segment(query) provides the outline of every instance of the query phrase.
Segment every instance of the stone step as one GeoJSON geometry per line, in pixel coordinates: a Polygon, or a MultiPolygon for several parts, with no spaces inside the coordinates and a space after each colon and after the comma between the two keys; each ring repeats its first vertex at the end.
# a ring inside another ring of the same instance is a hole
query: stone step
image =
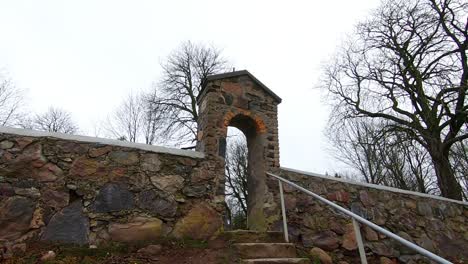
{"type": "Polygon", "coordinates": [[[245,259],[241,260],[240,264],[309,264],[311,263],[309,259],[305,258],[264,258],[260,259],[245,259]]]}
{"type": "Polygon", "coordinates": [[[254,259],[277,258],[296,258],[296,249],[294,244],[290,243],[237,243],[233,245],[235,250],[239,258],[244,259],[254,259]]]}
{"type": "Polygon", "coordinates": [[[274,243],[280,243],[284,242],[284,236],[282,232],[278,231],[271,231],[263,232],[247,230],[235,230],[231,231],[224,231],[223,236],[229,241],[236,243],[274,243]]]}

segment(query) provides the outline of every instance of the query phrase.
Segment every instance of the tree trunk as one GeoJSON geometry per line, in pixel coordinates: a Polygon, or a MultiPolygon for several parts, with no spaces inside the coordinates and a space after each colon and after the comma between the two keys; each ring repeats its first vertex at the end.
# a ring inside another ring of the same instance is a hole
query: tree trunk
{"type": "Polygon", "coordinates": [[[432,142],[429,145],[430,149],[429,152],[431,156],[435,170],[439,187],[441,191],[441,195],[444,197],[453,199],[458,200],[462,200],[462,192],[461,187],[456,179],[450,164],[449,159],[449,151],[445,150],[444,146],[442,142],[432,142]]]}

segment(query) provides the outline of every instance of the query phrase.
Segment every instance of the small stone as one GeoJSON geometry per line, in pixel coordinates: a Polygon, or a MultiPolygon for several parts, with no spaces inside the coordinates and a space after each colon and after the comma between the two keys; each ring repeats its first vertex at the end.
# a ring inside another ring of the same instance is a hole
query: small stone
{"type": "Polygon", "coordinates": [[[158,172],[161,168],[161,162],[158,154],[156,154],[150,153],[152,154],[146,154],[142,157],[141,166],[142,170],[147,171],[154,172],[158,172]]]}
{"type": "Polygon", "coordinates": [[[57,210],[59,210],[68,205],[69,201],[69,193],[64,191],[60,191],[49,189],[47,189],[43,194],[43,201],[45,201],[47,205],[57,210]]]}
{"type": "Polygon", "coordinates": [[[375,242],[368,245],[372,252],[376,254],[376,255],[388,257],[397,257],[399,256],[399,252],[392,248],[392,246],[387,244],[383,242],[375,242]]]}
{"type": "Polygon", "coordinates": [[[418,203],[417,201],[417,211],[419,215],[426,216],[432,216],[432,209],[429,203],[423,201],[419,201],[418,203]]]}
{"type": "Polygon", "coordinates": [[[54,164],[50,163],[48,163],[43,166],[40,169],[35,178],[41,182],[50,182],[54,181],[59,177],[63,176],[63,171],[59,167],[54,164]]]}
{"type": "Polygon", "coordinates": [[[366,225],[363,228],[364,234],[364,238],[365,236],[366,241],[377,241],[378,239],[378,235],[376,231],[375,231],[371,228],[366,225]]]}
{"type": "Polygon", "coordinates": [[[5,183],[0,183],[0,196],[10,197],[15,195],[15,191],[13,187],[9,184],[5,183]]]}
{"type": "Polygon", "coordinates": [[[218,232],[222,226],[222,218],[212,207],[205,203],[200,204],[196,205],[182,218],[178,220],[174,228],[172,235],[177,238],[183,238],[185,237],[193,239],[207,239],[211,238],[214,234],[218,232]]]}
{"type": "Polygon", "coordinates": [[[162,246],[160,245],[149,245],[145,247],[138,250],[137,253],[142,256],[144,257],[153,258],[159,254],[162,250],[162,246]]]}
{"type": "Polygon", "coordinates": [[[67,184],[66,187],[71,190],[77,190],[77,186],[73,184],[67,184]]]}
{"type": "Polygon", "coordinates": [[[111,240],[116,241],[123,242],[148,241],[155,240],[161,238],[164,234],[164,230],[163,223],[160,219],[156,218],[136,217],[128,223],[110,223],[109,225],[108,232],[111,240]]]}
{"type": "Polygon", "coordinates": [[[91,148],[88,153],[89,156],[94,158],[95,157],[99,157],[108,153],[112,150],[112,146],[105,146],[103,147],[95,148],[91,148]]]}
{"type": "Polygon", "coordinates": [[[362,190],[362,191],[359,192],[359,197],[362,203],[365,207],[372,207],[375,203],[375,202],[372,198],[367,191],[362,190]]]}
{"type": "Polygon", "coordinates": [[[184,182],[184,178],[178,175],[163,175],[161,176],[154,176],[150,177],[152,184],[159,189],[166,192],[170,193],[174,193],[178,191],[183,188],[184,182]]]}
{"type": "Polygon", "coordinates": [[[331,222],[330,222],[329,226],[330,230],[331,230],[336,233],[336,234],[341,235],[345,234],[345,229],[340,223],[333,221],[331,222]]]}
{"type": "Polygon", "coordinates": [[[178,207],[177,203],[174,199],[167,197],[168,198],[163,197],[152,190],[146,190],[138,193],[138,206],[143,209],[147,210],[151,213],[165,218],[175,216],[178,207]]]}
{"type": "Polygon", "coordinates": [[[97,245],[89,245],[89,248],[92,249],[97,249],[98,248],[97,245]]]}
{"type": "Polygon", "coordinates": [[[103,186],[99,192],[94,203],[94,211],[100,213],[111,212],[115,211],[128,210],[134,208],[134,195],[130,192],[126,186],[121,185],[113,183],[108,183],[103,186]]]}
{"type": "Polygon", "coordinates": [[[110,159],[120,164],[127,165],[134,165],[138,163],[139,161],[138,153],[134,152],[122,151],[114,151],[109,154],[110,159]]]}
{"type": "Polygon", "coordinates": [[[307,243],[313,246],[321,248],[321,249],[331,251],[339,247],[339,240],[337,236],[334,232],[330,231],[325,231],[321,232],[317,233],[319,234],[314,235],[310,238],[310,242],[307,243]]]}
{"type": "Polygon", "coordinates": [[[348,192],[344,191],[337,191],[332,193],[331,193],[327,195],[328,200],[341,202],[346,203],[348,203],[350,199],[350,195],[348,192]]]}
{"type": "Polygon", "coordinates": [[[354,228],[352,223],[348,224],[347,224],[345,229],[346,231],[343,237],[342,247],[349,251],[355,250],[357,249],[357,245],[354,228]]]}
{"type": "Polygon", "coordinates": [[[53,251],[49,251],[39,258],[42,260],[40,261],[51,261],[55,259],[56,257],[56,253],[53,251]]]}
{"type": "Polygon", "coordinates": [[[0,149],[9,149],[13,147],[14,146],[14,142],[6,140],[2,141],[0,143],[0,149]]]}
{"type": "Polygon", "coordinates": [[[386,257],[380,257],[380,264],[394,264],[397,262],[395,262],[390,259],[386,257]]]}
{"type": "Polygon", "coordinates": [[[332,264],[332,258],[323,250],[319,248],[315,247],[311,249],[309,253],[310,253],[310,255],[317,257],[320,261],[321,264],[332,264]]]}
{"type": "Polygon", "coordinates": [[[15,188],[15,194],[28,197],[35,199],[41,197],[41,194],[38,189],[37,189],[33,187],[31,188],[15,188]]]}
{"type": "Polygon", "coordinates": [[[75,159],[71,166],[70,173],[69,173],[71,177],[79,178],[83,178],[97,176],[104,176],[107,174],[105,170],[105,165],[100,163],[98,160],[93,159],[89,159],[85,157],[82,157],[75,159]]]}
{"type": "Polygon", "coordinates": [[[11,249],[13,253],[13,254],[17,255],[21,255],[25,253],[27,248],[27,245],[24,243],[19,243],[21,244],[16,244],[11,247],[11,249]]]}
{"type": "Polygon", "coordinates": [[[44,213],[42,208],[38,207],[37,207],[34,212],[30,224],[30,228],[35,229],[45,226],[44,219],[44,213]]]}
{"type": "Polygon", "coordinates": [[[186,196],[191,197],[201,197],[206,194],[206,186],[204,185],[199,185],[195,186],[188,186],[183,189],[183,192],[186,196]]]}
{"type": "Polygon", "coordinates": [[[194,169],[193,174],[192,172],[191,180],[193,183],[197,183],[206,181],[211,179],[214,177],[214,173],[206,169],[202,168],[196,168],[198,169],[194,169]]]}

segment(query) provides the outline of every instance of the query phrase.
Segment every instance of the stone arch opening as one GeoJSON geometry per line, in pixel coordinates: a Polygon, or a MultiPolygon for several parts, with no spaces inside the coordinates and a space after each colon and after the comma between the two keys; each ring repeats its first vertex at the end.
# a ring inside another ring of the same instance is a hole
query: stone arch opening
{"type": "Polygon", "coordinates": [[[228,128],[233,127],[242,132],[246,139],[247,153],[247,195],[246,199],[247,213],[247,228],[253,230],[266,230],[266,223],[263,210],[264,196],[266,189],[265,178],[266,166],[265,168],[264,151],[265,139],[264,126],[262,120],[258,118],[252,118],[250,115],[238,114],[226,120],[226,139],[228,135],[228,128]]]}

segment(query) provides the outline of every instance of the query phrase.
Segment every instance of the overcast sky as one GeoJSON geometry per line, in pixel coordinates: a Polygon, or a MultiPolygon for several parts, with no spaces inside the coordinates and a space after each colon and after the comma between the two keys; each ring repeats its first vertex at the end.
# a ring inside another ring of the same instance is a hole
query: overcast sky
{"type": "Polygon", "coordinates": [[[351,33],[355,24],[366,17],[370,10],[378,5],[379,0],[275,1],[200,1],[176,1],[58,0],[54,1],[42,0],[0,0],[0,68],[7,72],[17,86],[26,90],[31,111],[42,112],[50,106],[57,106],[70,111],[84,133],[93,134],[93,126],[108,115],[130,91],[148,90],[161,73],[160,62],[184,40],[211,44],[222,49],[224,54],[238,70],[247,69],[283,99],[279,109],[279,123],[281,166],[321,173],[337,171],[337,164],[328,153],[326,140],[323,134],[328,114],[328,110],[320,90],[314,89],[319,81],[321,65],[329,59],[346,35],[351,33]]]}

